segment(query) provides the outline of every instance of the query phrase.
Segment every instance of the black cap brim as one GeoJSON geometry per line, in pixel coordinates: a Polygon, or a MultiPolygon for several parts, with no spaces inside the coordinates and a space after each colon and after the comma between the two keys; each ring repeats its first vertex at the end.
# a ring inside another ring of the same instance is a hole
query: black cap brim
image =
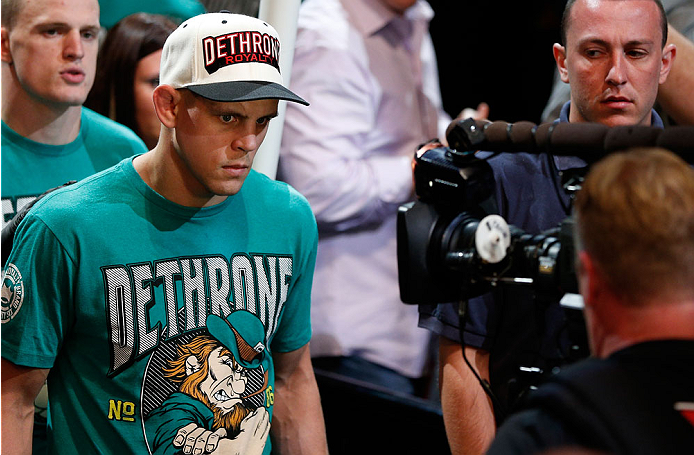
{"type": "Polygon", "coordinates": [[[201,96],[214,101],[225,102],[232,102],[251,101],[265,99],[280,99],[299,103],[307,106],[310,104],[283,86],[277,83],[262,81],[229,81],[198,85],[191,85],[184,87],[201,96]]]}

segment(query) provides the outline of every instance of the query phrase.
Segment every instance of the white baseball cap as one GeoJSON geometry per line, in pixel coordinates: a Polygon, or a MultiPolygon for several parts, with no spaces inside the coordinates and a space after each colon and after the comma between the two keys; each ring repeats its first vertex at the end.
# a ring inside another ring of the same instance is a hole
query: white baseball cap
{"type": "Polygon", "coordinates": [[[191,18],[183,22],[168,38],[163,47],[160,70],[160,83],[172,86],[177,89],[184,88],[212,101],[233,102],[266,99],[281,99],[308,105],[306,101],[284,86],[279,66],[280,46],[279,35],[273,27],[257,18],[223,11],[219,13],[206,13],[191,18]]]}

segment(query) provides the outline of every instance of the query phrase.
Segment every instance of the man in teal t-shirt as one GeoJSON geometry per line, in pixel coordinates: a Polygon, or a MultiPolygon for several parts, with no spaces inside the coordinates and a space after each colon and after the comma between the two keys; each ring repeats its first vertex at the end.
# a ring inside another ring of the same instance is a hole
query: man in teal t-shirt
{"type": "Polygon", "coordinates": [[[3,121],[1,125],[2,196],[3,226],[25,205],[47,190],[72,180],[79,180],[111,166],[130,156],[146,152],[145,144],[130,129],[88,109],[83,107],[80,118],[80,130],[75,140],[63,145],[44,144],[27,138],[15,132],[3,121]]]}
{"type": "Polygon", "coordinates": [[[279,68],[279,40],[276,30],[258,19],[225,12],[192,17],[171,34],[162,50],[161,85],[154,90],[153,102],[163,126],[157,146],[147,153],[126,159],[109,169],[46,196],[33,207],[17,230],[15,243],[2,277],[3,453],[27,449],[32,423],[23,417],[39,387],[48,376],[49,406],[48,448],[50,453],[271,453],[270,433],[280,452],[299,447],[311,454],[328,452],[319,395],[310,360],[310,298],[317,244],[317,227],[307,200],[291,187],[251,170],[252,161],[282,100],[307,103],[283,86],[279,68]]]}
{"type": "MultiPolygon", "coordinates": [[[[51,0],[2,0],[2,79],[1,166],[2,228],[23,207],[45,191],[70,181],[82,179],[117,163],[126,157],[145,152],[144,142],[129,129],[82,107],[94,80],[98,48],[99,6],[96,0],[69,0],[62,2],[51,0]]],[[[35,453],[42,453],[46,438],[45,387],[37,401],[34,445],[35,453]]],[[[8,245],[3,245],[3,264],[9,250],[8,245]]]]}
{"type": "Polygon", "coordinates": [[[146,152],[143,141],[126,127],[82,107],[94,80],[98,48],[99,6],[97,0],[69,0],[62,3],[55,0],[39,0],[28,3],[24,0],[2,1],[2,121],[1,128],[2,164],[2,194],[3,228],[16,212],[44,191],[63,184],[70,180],[78,180],[114,165],[126,157],[146,152]]]}

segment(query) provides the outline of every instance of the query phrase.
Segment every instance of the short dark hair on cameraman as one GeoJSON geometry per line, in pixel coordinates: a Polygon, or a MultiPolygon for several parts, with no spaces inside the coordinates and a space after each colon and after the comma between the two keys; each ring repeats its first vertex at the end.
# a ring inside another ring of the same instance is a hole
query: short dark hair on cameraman
{"type": "MultiPolygon", "coordinates": [[[[562,17],[560,29],[562,46],[566,47],[567,43],[567,33],[570,22],[569,18],[573,4],[578,0],[567,0],[562,17]]],[[[661,48],[664,48],[667,42],[668,34],[668,26],[666,13],[661,1],[659,0],[651,0],[655,2],[659,9],[661,17],[661,21],[662,41],[661,48]]]]}
{"type": "Polygon", "coordinates": [[[694,299],[694,169],[678,156],[666,150],[658,148],[639,148],[623,153],[614,153],[593,166],[576,197],[574,209],[576,220],[576,249],[585,251],[592,258],[614,292],[623,296],[626,303],[637,305],[679,299],[694,299]]]}

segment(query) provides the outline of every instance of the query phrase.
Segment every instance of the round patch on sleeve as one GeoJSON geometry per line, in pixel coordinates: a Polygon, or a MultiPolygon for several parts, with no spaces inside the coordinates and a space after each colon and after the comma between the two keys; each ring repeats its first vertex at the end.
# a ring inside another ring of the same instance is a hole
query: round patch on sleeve
{"type": "Polygon", "coordinates": [[[24,297],[24,286],[21,274],[15,265],[10,263],[3,272],[2,279],[1,304],[1,322],[5,323],[13,319],[20,309],[22,305],[24,297]]]}

